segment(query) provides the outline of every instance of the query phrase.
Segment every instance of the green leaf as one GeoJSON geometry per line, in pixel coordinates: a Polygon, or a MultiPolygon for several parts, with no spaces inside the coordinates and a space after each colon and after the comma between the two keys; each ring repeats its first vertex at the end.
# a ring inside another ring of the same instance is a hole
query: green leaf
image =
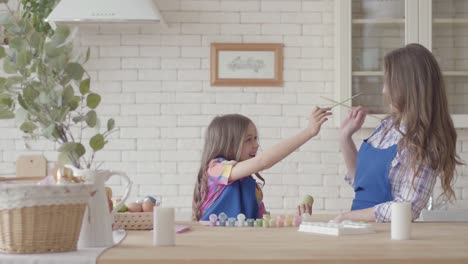
{"type": "Polygon", "coordinates": [[[15,74],[17,71],[16,65],[13,63],[8,59],[4,59],[3,62],[3,70],[8,74],[15,74]]]}
{"type": "Polygon", "coordinates": [[[90,56],[90,49],[88,46],[86,53],[86,55],[84,63],[85,63],[89,60],[90,56]]]}
{"type": "MultiPolygon", "coordinates": [[[[56,55],[58,56],[52,57],[50,58],[49,67],[53,69],[51,69],[49,70],[54,70],[60,72],[62,72],[65,67],[67,63],[67,58],[65,54],[61,53],[59,54],[56,55]]],[[[70,79],[68,75],[65,75],[64,78],[68,78],[70,79]]]]}
{"type": "Polygon", "coordinates": [[[60,146],[57,151],[62,152],[71,152],[75,150],[76,146],[77,143],[73,142],[66,142],[68,143],[64,143],[61,145],[60,146]]]}
{"type": "Polygon", "coordinates": [[[59,112],[60,112],[59,117],[58,115],[57,122],[58,122],[63,124],[67,118],[68,114],[69,116],[70,111],[70,107],[67,105],[61,108],[59,112]]]}
{"type": "Polygon", "coordinates": [[[16,63],[17,68],[24,68],[29,65],[32,58],[32,55],[30,51],[26,50],[22,50],[17,54],[16,63]]]}
{"type": "Polygon", "coordinates": [[[96,126],[97,122],[97,115],[95,111],[93,109],[86,114],[86,122],[88,126],[92,128],[96,126]]]}
{"type": "Polygon", "coordinates": [[[11,39],[9,43],[9,47],[18,51],[22,51],[23,50],[27,47],[27,43],[25,39],[22,37],[16,37],[12,39],[11,39]]]}
{"type": "Polygon", "coordinates": [[[70,33],[70,30],[68,26],[64,25],[59,25],[52,36],[51,39],[50,43],[56,47],[64,43],[67,39],[70,33]]]}
{"type": "Polygon", "coordinates": [[[15,118],[15,122],[18,124],[25,122],[28,116],[28,112],[24,109],[20,107],[16,109],[15,118]]]}
{"type": "Polygon", "coordinates": [[[85,154],[86,152],[86,150],[84,146],[80,143],[74,143],[76,144],[76,148],[74,149],[73,153],[79,158],[85,154]]]}
{"type": "Polygon", "coordinates": [[[74,96],[70,101],[68,104],[69,108],[70,106],[70,111],[73,111],[77,109],[81,100],[82,99],[78,96],[74,96]]]}
{"type": "Polygon", "coordinates": [[[14,113],[9,108],[4,106],[0,106],[0,119],[10,119],[15,117],[14,113]]]}
{"type": "Polygon", "coordinates": [[[87,101],[87,106],[92,109],[95,109],[99,104],[101,100],[101,98],[98,94],[92,93],[88,95],[86,99],[87,101]]]}
{"type": "Polygon", "coordinates": [[[31,22],[32,21],[26,20],[20,20],[19,19],[18,24],[20,28],[20,34],[26,35],[30,35],[33,28],[31,22]]]}
{"type": "Polygon", "coordinates": [[[71,79],[72,80],[69,75],[62,75],[62,79],[58,82],[60,82],[60,85],[65,86],[70,83],[71,79]]]}
{"type": "Polygon", "coordinates": [[[45,105],[48,105],[50,102],[51,101],[49,95],[44,92],[40,92],[38,99],[38,103],[45,105]]]}
{"type": "Polygon", "coordinates": [[[81,64],[77,63],[68,63],[66,66],[65,71],[72,79],[77,80],[81,80],[83,76],[84,72],[84,69],[81,64]]]}
{"type": "Polygon", "coordinates": [[[5,30],[8,34],[13,35],[19,35],[23,34],[23,31],[21,27],[15,23],[5,24],[5,30]]]}
{"type": "Polygon", "coordinates": [[[60,146],[58,151],[60,152],[59,157],[59,161],[64,162],[73,163],[73,160],[74,161],[78,162],[80,158],[81,157],[85,154],[86,150],[84,146],[80,143],[70,142],[69,143],[65,143],[60,146]]]}
{"type": "Polygon", "coordinates": [[[45,53],[47,57],[56,57],[62,53],[62,50],[52,43],[49,42],[45,44],[45,53]]]}
{"type": "Polygon", "coordinates": [[[97,134],[91,138],[89,143],[91,147],[94,151],[98,151],[102,149],[104,147],[105,143],[104,136],[101,134],[97,134]]]}
{"type": "Polygon", "coordinates": [[[11,108],[13,105],[13,99],[8,95],[4,94],[0,94],[0,105],[3,105],[9,108],[11,108]]]}
{"type": "Polygon", "coordinates": [[[31,45],[36,51],[40,51],[39,50],[43,44],[44,40],[44,38],[42,34],[38,32],[34,32],[31,37],[30,40],[31,45]]]}
{"type": "Polygon", "coordinates": [[[3,46],[0,46],[0,58],[4,58],[6,55],[6,54],[5,50],[3,46]]]}
{"type": "Polygon", "coordinates": [[[10,76],[12,77],[8,77],[5,82],[5,87],[8,89],[12,87],[17,84],[22,83],[24,80],[24,78],[20,76],[10,76]]]}
{"type": "Polygon", "coordinates": [[[60,163],[64,165],[71,164],[73,165],[73,163],[71,159],[70,158],[71,153],[67,152],[60,152],[58,156],[58,159],[60,163]]]}
{"type": "Polygon", "coordinates": [[[107,123],[107,131],[110,131],[114,129],[115,125],[115,120],[113,119],[109,119],[107,123]]]}
{"type": "Polygon", "coordinates": [[[27,110],[29,109],[29,105],[28,104],[21,95],[18,95],[18,101],[20,105],[23,109],[27,110]]]}
{"type": "Polygon", "coordinates": [[[35,89],[30,86],[28,87],[26,87],[23,91],[23,95],[25,100],[31,102],[35,100],[39,95],[39,92],[35,90],[35,89]]]}
{"type": "Polygon", "coordinates": [[[62,96],[63,102],[65,104],[69,104],[69,102],[73,99],[74,95],[74,91],[72,87],[70,85],[65,88],[64,88],[62,96]]]}
{"type": "Polygon", "coordinates": [[[72,120],[74,123],[78,123],[86,120],[86,116],[80,115],[81,116],[76,116],[72,118],[72,120]]]}
{"type": "Polygon", "coordinates": [[[34,123],[30,122],[25,122],[20,126],[20,130],[22,130],[24,132],[29,134],[33,132],[37,127],[34,123]]]}
{"type": "Polygon", "coordinates": [[[49,70],[45,64],[40,61],[37,64],[37,73],[40,81],[42,82],[46,82],[48,75],[49,77],[48,70],[49,70]]]}
{"type": "Polygon", "coordinates": [[[90,88],[90,80],[89,78],[84,80],[80,83],[80,93],[83,95],[87,94],[89,92],[90,88]]]}
{"type": "Polygon", "coordinates": [[[42,130],[42,135],[46,138],[50,140],[55,141],[59,138],[59,135],[57,127],[54,123],[49,123],[47,124],[43,124],[47,127],[46,128],[42,130]]]}
{"type": "MultiPolygon", "coordinates": [[[[47,139],[54,141],[55,139],[52,134],[53,134],[53,130],[45,129],[43,129],[42,132],[42,136],[46,138],[47,139]]],[[[48,126],[47,128],[49,128],[48,126]]]]}

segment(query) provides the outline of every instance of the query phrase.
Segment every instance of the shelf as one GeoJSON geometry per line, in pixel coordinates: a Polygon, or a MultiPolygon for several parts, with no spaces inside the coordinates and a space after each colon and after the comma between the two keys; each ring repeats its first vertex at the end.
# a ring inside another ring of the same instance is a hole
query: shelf
{"type": "Polygon", "coordinates": [[[468,18],[435,18],[434,20],[433,18],[433,23],[438,24],[468,24],[468,18]]]}
{"type": "Polygon", "coordinates": [[[353,71],[352,74],[352,76],[383,76],[383,72],[381,71],[353,71]]]}
{"type": "Polygon", "coordinates": [[[467,76],[468,78],[468,71],[442,71],[442,74],[445,76],[467,76]]]}
{"type": "MultiPolygon", "coordinates": [[[[353,71],[352,74],[352,76],[383,76],[383,72],[381,71],[353,71]]],[[[468,71],[442,71],[442,74],[445,76],[468,76],[468,71]]]]}
{"type": "Polygon", "coordinates": [[[405,23],[405,19],[403,18],[399,19],[393,18],[376,18],[374,19],[352,19],[352,24],[403,24],[405,23]]]}
{"type": "MultiPolygon", "coordinates": [[[[365,121],[363,125],[363,128],[374,128],[378,126],[381,120],[382,119],[386,117],[386,115],[382,114],[375,114],[372,116],[367,116],[365,121]]],[[[451,114],[451,117],[453,121],[455,129],[456,128],[468,128],[468,115],[456,114],[451,114]]]]}
{"type": "MultiPolygon", "coordinates": [[[[381,52],[388,52],[390,48],[396,46],[397,41],[404,39],[404,43],[419,43],[431,49],[440,43],[434,43],[433,35],[437,33],[438,40],[442,44],[451,43],[456,39],[457,51],[451,52],[451,47],[443,46],[441,53],[446,52],[451,56],[460,57],[459,53],[466,56],[462,38],[466,37],[464,33],[468,27],[468,17],[457,16],[452,18],[450,14],[433,17],[433,11],[439,8],[439,4],[443,2],[444,7],[450,4],[440,0],[437,4],[432,4],[434,0],[404,1],[405,13],[403,17],[392,12],[382,12],[364,10],[362,4],[356,6],[352,3],[359,3],[363,1],[352,1],[334,0],[335,6],[335,67],[336,71],[335,96],[336,101],[346,100],[353,91],[380,88],[383,82],[383,74],[381,52]],[[364,47],[379,48],[379,54],[372,54],[369,59],[373,59],[374,64],[361,64],[361,60],[355,65],[353,54],[355,49],[364,47]],[[355,47],[352,41],[359,37],[355,47]],[[439,37],[440,31],[445,34],[439,37]],[[377,59],[380,66],[377,66],[377,59]]],[[[451,90],[449,96],[454,96],[457,102],[453,111],[459,114],[450,114],[457,129],[468,128],[468,114],[466,98],[456,97],[451,90]]],[[[451,67],[450,63],[442,72],[447,81],[456,83],[468,78],[468,69],[464,67],[451,67]]],[[[363,126],[369,128],[375,128],[384,116],[378,114],[374,117],[367,117],[363,126]]],[[[347,116],[347,106],[339,106],[336,114],[335,125],[339,126],[341,121],[347,116]]],[[[366,97],[361,100],[350,102],[350,105],[356,103],[372,106],[374,97],[366,97]]],[[[467,12],[466,6],[455,7],[452,3],[451,7],[462,9],[455,14],[467,12]]],[[[381,111],[386,109],[376,106],[375,109],[381,111]]]]}

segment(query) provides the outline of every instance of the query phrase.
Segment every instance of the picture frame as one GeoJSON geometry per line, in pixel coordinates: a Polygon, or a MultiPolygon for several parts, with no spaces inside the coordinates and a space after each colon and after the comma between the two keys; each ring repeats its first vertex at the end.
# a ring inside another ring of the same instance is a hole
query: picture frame
{"type": "Polygon", "coordinates": [[[211,86],[283,86],[283,44],[277,43],[211,43],[211,86]]]}

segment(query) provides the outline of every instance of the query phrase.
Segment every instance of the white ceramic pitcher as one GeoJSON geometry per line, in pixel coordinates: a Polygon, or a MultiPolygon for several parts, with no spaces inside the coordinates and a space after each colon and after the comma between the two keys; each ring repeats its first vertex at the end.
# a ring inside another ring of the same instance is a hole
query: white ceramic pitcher
{"type": "Polygon", "coordinates": [[[111,247],[114,243],[112,233],[112,226],[115,214],[122,206],[127,199],[129,195],[132,183],[126,173],[118,171],[102,170],[78,169],[72,166],[67,166],[65,167],[72,169],[74,176],[79,176],[84,178],[85,182],[92,183],[94,187],[92,195],[88,203],[88,206],[85,212],[78,243],[78,247],[111,247]],[[121,202],[116,205],[110,213],[104,183],[114,175],[121,176],[126,182],[125,190],[121,202]]]}

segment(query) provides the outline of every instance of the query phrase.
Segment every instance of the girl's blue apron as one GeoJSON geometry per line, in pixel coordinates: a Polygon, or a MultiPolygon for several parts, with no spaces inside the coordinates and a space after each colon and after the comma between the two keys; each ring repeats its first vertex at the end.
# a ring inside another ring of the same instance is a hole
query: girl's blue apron
{"type": "Polygon", "coordinates": [[[391,191],[391,187],[389,181],[389,172],[391,167],[391,163],[397,152],[397,144],[391,146],[385,149],[379,149],[372,146],[365,139],[361,146],[358,153],[356,170],[354,184],[355,197],[353,201],[351,211],[369,208],[381,203],[392,201],[393,197],[391,191]]]}
{"type": "Polygon", "coordinates": [[[259,208],[256,196],[256,189],[257,185],[256,181],[253,177],[249,176],[233,182],[227,186],[216,200],[210,207],[206,208],[201,220],[209,220],[209,215],[214,214],[218,215],[223,212],[229,217],[237,217],[238,214],[243,213],[247,219],[251,218],[254,219],[258,218],[259,208]]]}

